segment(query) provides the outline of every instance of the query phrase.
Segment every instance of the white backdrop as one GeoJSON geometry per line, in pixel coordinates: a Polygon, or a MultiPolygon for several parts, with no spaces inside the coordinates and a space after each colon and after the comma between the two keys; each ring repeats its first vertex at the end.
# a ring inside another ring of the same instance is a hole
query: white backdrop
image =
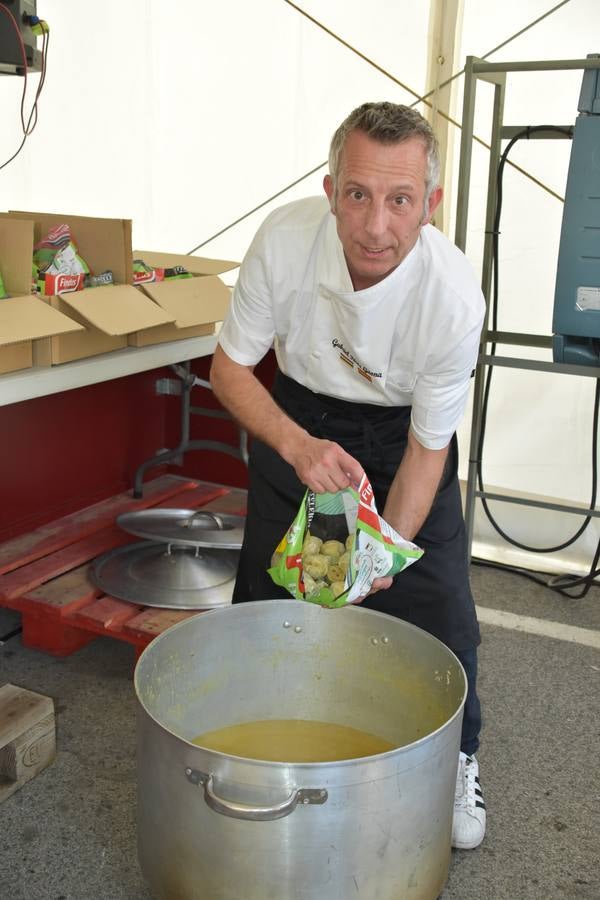
{"type": "MultiPolygon", "coordinates": [[[[325,160],[331,133],[348,111],[367,99],[388,99],[412,104],[414,98],[281,0],[222,1],[218,4],[108,0],[98,5],[72,0],[38,0],[38,13],[51,28],[47,79],[39,106],[39,124],[20,155],[0,173],[1,207],[133,219],[134,246],[185,253],[325,160]]],[[[589,502],[591,471],[591,421],[594,381],[584,378],[495,369],[484,458],[486,486],[546,495],[568,502],[589,502]]],[[[550,334],[562,204],[507,166],[500,252],[501,294],[499,328],[550,334]]],[[[367,7],[362,0],[306,0],[297,5],[419,93],[425,93],[429,4],[415,1],[373,0],[367,7]]],[[[595,0],[573,0],[493,56],[491,60],[573,58],[600,51],[591,41],[600,33],[600,4],[595,0]]],[[[582,73],[509,75],[505,124],[574,123],[582,73]]],[[[483,55],[555,5],[550,0],[465,0],[459,57],[483,55]]],[[[521,541],[541,545],[560,542],[578,527],[579,518],[496,503],[492,506],[504,529],[521,541]]],[[[564,196],[570,142],[519,142],[510,157],[564,196]]],[[[272,206],[320,190],[325,167],[199,251],[203,255],[241,259],[259,222],[272,206]]],[[[477,269],[480,265],[488,152],[475,145],[467,253],[477,269]]],[[[20,143],[19,112],[22,79],[0,76],[0,165],[20,143]]],[[[592,555],[600,530],[591,526],[583,540],[550,560],[553,568],[583,567],[592,555]]],[[[478,512],[475,552],[523,562],[522,554],[509,553],[478,512]]],[[[491,89],[478,91],[476,134],[489,136],[491,89]]],[[[469,416],[460,430],[462,476],[466,474],[469,416]]],[[[456,80],[456,118],[461,118],[462,79],[456,80]]],[[[525,561],[539,566],[545,557],[525,561]]]]}

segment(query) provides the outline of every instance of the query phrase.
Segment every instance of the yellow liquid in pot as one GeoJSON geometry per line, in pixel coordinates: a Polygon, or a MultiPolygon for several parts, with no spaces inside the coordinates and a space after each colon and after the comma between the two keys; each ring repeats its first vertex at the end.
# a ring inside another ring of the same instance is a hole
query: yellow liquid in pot
{"type": "Polygon", "coordinates": [[[303,720],[264,720],[240,724],[209,732],[192,739],[192,743],[230,755],[275,762],[300,763],[327,762],[371,756],[395,749],[395,745],[372,734],[346,726],[317,721],[303,720]]]}

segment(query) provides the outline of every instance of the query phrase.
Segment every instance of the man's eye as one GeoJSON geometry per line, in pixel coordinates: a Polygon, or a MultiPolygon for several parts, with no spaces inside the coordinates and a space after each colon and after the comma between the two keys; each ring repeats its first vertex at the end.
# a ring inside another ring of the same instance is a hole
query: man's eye
{"type": "Polygon", "coordinates": [[[362,200],[364,196],[363,192],[359,190],[354,190],[350,192],[350,197],[354,200],[362,200]]]}
{"type": "Polygon", "coordinates": [[[403,195],[399,196],[397,196],[394,201],[397,206],[401,206],[405,205],[408,201],[407,197],[403,195]]]}

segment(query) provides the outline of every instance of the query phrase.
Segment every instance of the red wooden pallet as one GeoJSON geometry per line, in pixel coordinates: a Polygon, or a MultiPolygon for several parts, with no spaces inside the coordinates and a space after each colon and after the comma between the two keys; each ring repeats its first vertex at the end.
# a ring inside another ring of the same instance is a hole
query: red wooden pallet
{"type": "Polygon", "coordinates": [[[91,582],[89,575],[94,558],[107,551],[139,539],[125,532],[115,524],[117,516],[124,512],[152,507],[193,509],[205,506],[215,512],[245,515],[246,491],[166,474],[144,485],[144,496],[136,501],[130,492],[120,494],[64,517],[17,538],[0,544],[0,605],[21,612],[23,645],[59,656],[67,656],[101,635],[132,643],[139,652],[162,631],[181,620],[199,613],[145,607],[107,596],[91,582]]]}

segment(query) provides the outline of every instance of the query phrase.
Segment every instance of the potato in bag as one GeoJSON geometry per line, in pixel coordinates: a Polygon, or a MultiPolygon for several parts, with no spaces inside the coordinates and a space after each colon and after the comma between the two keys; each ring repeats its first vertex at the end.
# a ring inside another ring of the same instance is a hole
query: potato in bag
{"type": "Polygon", "coordinates": [[[309,574],[313,579],[323,579],[327,574],[329,563],[329,561],[327,557],[316,554],[305,556],[302,560],[303,570],[309,574]]]}
{"type": "Polygon", "coordinates": [[[371,486],[365,474],[358,489],[351,488],[332,494],[316,494],[307,490],[297,514],[277,548],[268,572],[275,583],[281,586],[297,599],[310,601],[329,607],[340,607],[358,600],[368,593],[376,577],[396,574],[418,560],[423,552],[418,546],[404,539],[378,515],[371,486]]]}
{"type": "Polygon", "coordinates": [[[342,542],[335,540],[328,540],[323,543],[321,549],[321,553],[329,557],[338,558],[344,551],[344,545],[342,542]]]}
{"type": "Polygon", "coordinates": [[[312,555],[320,554],[323,542],[321,539],[314,536],[309,533],[307,533],[302,549],[303,554],[312,555]]]}

